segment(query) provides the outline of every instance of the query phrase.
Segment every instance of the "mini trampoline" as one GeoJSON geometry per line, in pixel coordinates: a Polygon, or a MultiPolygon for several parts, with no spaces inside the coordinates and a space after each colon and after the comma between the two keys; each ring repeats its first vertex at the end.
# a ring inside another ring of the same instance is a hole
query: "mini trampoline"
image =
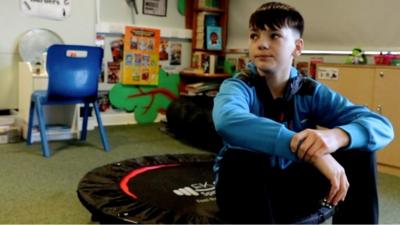
{"type": "MultiPolygon", "coordinates": [[[[216,204],[215,191],[213,181],[212,170],[214,155],[206,154],[181,154],[175,155],[150,156],[126,160],[97,168],[87,173],[80,181],[77,192],[81,202],[89,211],[92,215],[92,220],[102,223],[145,223],[156,224],[160,223],[167,224],[202,224],[225,223],[218,214],[218,208],[216,204]]],[[[322,206],[318,211],[294,223],[322,223],[333,214],[334,210],[328,207],[322,206]]]]}

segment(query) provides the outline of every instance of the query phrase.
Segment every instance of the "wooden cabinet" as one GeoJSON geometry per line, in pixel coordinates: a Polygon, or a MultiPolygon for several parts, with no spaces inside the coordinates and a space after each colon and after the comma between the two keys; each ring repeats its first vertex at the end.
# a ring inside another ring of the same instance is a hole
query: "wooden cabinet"
{"type": "Polygon", "coordinates": [[[365,66],[365,67],[344,66],[340,65],[318,65],[317,70],[317,79],[331,88],[345,96],[349,98],[353,103],[367,106],[368,108],[372,109],[373,103],[374,78],[375,72],[374,68],[365,66]],[[335,72],[339,72],[338,73],[336,78],[329,78],[330,74],[335,74],[335,72]],[[325,75],[322,73],[327,73],[325,75]]]}
{"type": "MultiPolygon", "coordinates": [[[[354,103],[368,106],[372,110],[385,116],[390,120],[394,127],[396,134],[400,132],[400,105],[397,98],[400,86],[400,68],[392,66],[360,65],[332,64],[317,64],[317,74],[316,78],[320,81],[348,98],[354,103]]],[[[400,138],[396,137],[384,150],[378,152],[378,162],[383,171],[400,175],[400,138]]]]}
{"type": "MultiPolygon", "coordinates": [[[[379,113],[389,118],[393,125],[395,129],[395,134],[398,134],[400,130],[400,107],[399,102],[397,98],[400,85],[400,69],[398,68],[393,69],[381,68],[377,68],[375,73],[374,98],[374,109],[379,113]]],[[[378,157],[378,162],[392,166],[400,167],[400,138],[396,137],[388,147],[383,151],[379,152],[378,157]]]]}

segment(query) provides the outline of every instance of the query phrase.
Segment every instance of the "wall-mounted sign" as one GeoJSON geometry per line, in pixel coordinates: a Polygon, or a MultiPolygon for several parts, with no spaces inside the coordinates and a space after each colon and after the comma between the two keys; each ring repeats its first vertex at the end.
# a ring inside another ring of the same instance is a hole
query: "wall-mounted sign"
{"type": "Polygon", "coordinates": [[[58,20],[62,20],[68,17],[69,17],[71,8],[71,1],[73,0],[20,0],[20,5],[22,13],[29,16],[34,16],[51,19],[58,20]]]}
{"type": "Polygon", "coordinates": [[[317,73],[317,78],[320,80],[339,80],[339,69],[337,68],[319,67],[317,73]]]}
{"type": "Polygon", "coordinates": [[[163,17],[167,16],[167,0],[143,0],[143,14],[146,15],[162,16],[163,17]]]}

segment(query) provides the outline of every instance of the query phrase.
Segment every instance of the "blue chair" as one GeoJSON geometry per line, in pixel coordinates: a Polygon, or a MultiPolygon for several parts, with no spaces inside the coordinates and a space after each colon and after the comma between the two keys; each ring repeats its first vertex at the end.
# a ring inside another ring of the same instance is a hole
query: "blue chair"
{"type": "Polygon", "coordinates": [[[99,76],[101,72],[101,68],[103,56],[103,49],[99,47],[74,45],[68,45],[56,44],[48,47],[46,67],[49,78],[48,81],[48,89],[41,91],[34,91],[31,96],[28,126],[27,141],[28,145],[32,144],[32,134],[33,122],[35,113],[37,114],[43,156],[50,157],[50,150],[46,133],[46,122],[44,110],[44,105],[84,104],[83,113],[83,119],[82,128],[80,136],[80,140],[86,140],[87,134],[87,128],[89,112],[89,105],[92,104],[95,112],[102,143],[105,151],[109,151],[110,149],[105,130],[100,116],[99,105],[97,100],[98,84],[99,76]]]}

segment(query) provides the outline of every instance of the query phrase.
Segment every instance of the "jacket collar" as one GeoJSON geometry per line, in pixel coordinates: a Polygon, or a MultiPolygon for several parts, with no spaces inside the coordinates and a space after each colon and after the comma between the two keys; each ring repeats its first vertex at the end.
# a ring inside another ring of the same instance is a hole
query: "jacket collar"
{"type": "MultiPolygon", "coordinates": [[[[253,63],[249,63],[246,65],[247,69],[251,71],[251,74],[255,75],[258,74],[256,67],[253,63]]],[[[290,73],[290,77],[288,78],[293,78],[297,77],[299,73],[297,69],[295,67],[291,67],[290,73]]]]}
{"type": "MultiPolygon", "coordinates": [[[[290,77],[286,86],[284,96],[283,95],[284,100],[288,102],[291,101],[294,96],[298,93],[302,86],[303,82],[303,76],[299,75],[299,73],[297,69],[293,67],[291,67],[290,73],[290,77]]],[[[249,74],[253,81],[259,80],[256,78],[259,78],[256,67],[253,63],[248,63],[247,66],[247,70],[251,72],[249,74]]],[[[255,85],[257,86],[257,81],[255,85]]]]}

